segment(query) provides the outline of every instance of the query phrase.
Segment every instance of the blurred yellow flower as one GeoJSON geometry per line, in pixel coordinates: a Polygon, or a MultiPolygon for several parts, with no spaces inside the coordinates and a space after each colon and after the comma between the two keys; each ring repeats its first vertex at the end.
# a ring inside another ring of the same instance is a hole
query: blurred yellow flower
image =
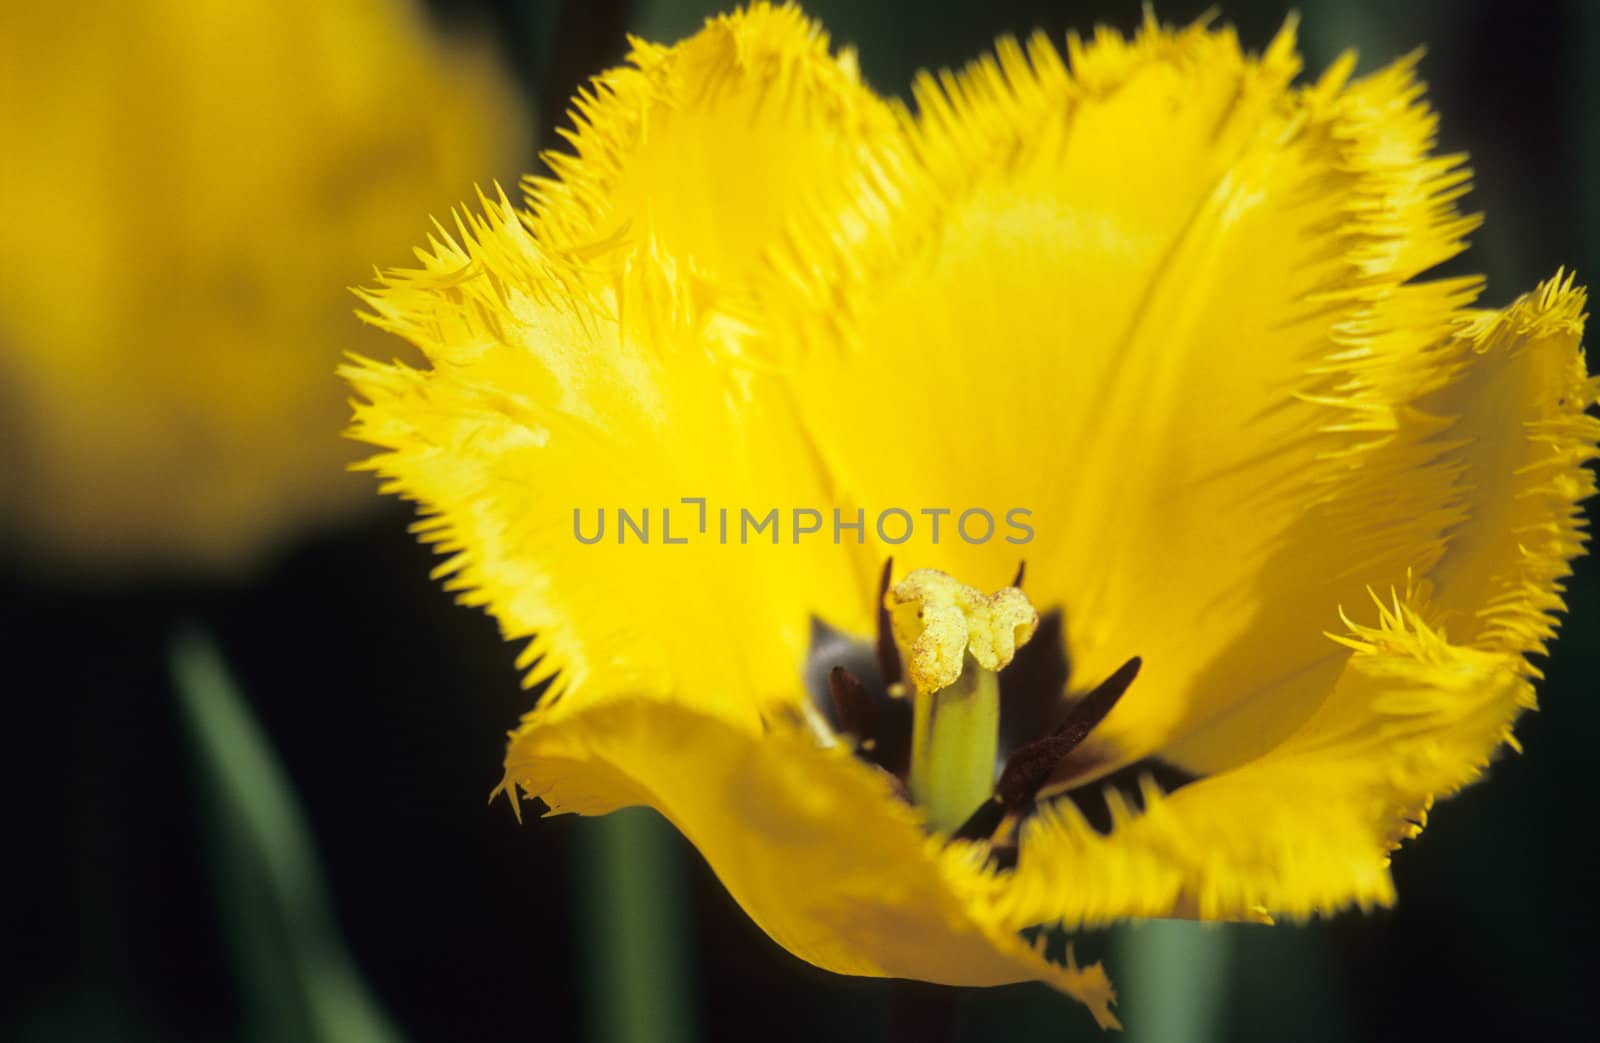
{"type": "Polygon", "coordinates": [[[90,0],[66,5],[9,4],[0,15],[0,216],[9,237],[0,264],[0,534],[22,549],[104,567],[150,563],[235,566],[290,529],[358,506],[363,483],[344,472],[351,448],[339,435],[347,407],[328,375],[351,345],[390,350],[351,317],[345,287],[369,278],[374,260],[403,261],[419,216],[448,206],[527,158],[528,122],[487,41],[438,39],[409,0],[165,0],[157,4],[90,0]]]}
{"type": "Polygon", "coordinates": [[[1291,29],[1254,57],[1227,31],[1146,25],[1135,39],[1002,42],[993,58],[916,84],[916,115],[876,98],[798,13],[757,5],[670,49],[644,44],[578,99],[572,151],[529,185],[526,209],[497,197],[368,295],[377,321],[423,349],[430,366],[352,364],[357,436],[384,448],[370,466],[426,512],[418,530],[451,556],[438,573],[528,647],[521,664],[550,689],[511,737],[504,790],[584,815],[652,804],[692,839],[751,917],[794,954],[833,971],[980,986],[1036,978],[1079,998],[1108,1026],[1113,995],[1102,968],[1051,961],[1020,932],[1145,917],[1265,920],[1392,903],[1390,850],[1420,829],[1431,803],[1476,778],[1533,698],[1527,654],[1545,651],[1580,534],[1600,427],[1580,345],[1584,292],[1560,276],[1501,311],[1473,310],[1479,279],[1418,279],[1464,247],[1464,158],[1431,154],[1435,125],[1409,60],[1356,80],[1350,56],[1304,87],[1291,29]]]}

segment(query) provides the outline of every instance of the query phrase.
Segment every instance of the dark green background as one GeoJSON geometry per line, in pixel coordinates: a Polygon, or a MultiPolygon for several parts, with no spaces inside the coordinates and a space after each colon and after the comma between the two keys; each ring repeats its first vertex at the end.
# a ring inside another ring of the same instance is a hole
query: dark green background
{"type": "MultiPolygon", "coordinates": [[[[564,818],[517,826],[503,805],[486,808],[507,728],[529,703],[490,621],[453,605],[427,578],[430,557],[405,534],[406,512],[395,507],[375,521],[299,542],[250,579],[221,582],[168,576],[107,586],[0,558],[0,648],[5,654],[7,801],[6,982],[0,1036],[33,1040],[274,1038],[249,1011],[261,989],[243,969],[229,906],[256,900],[218,870],[219,814],[174,695],[166,658],[175,632],[192,623],[214,636],[300,796],[326,870],[337,928],[392,1022],[412,1040],[561,1040],[582,1038],[606,989],[585,967],[625,938],[594,935],[592,823],[564,818]]],[[[1600,932],[1590,840],[1600,809],[1592,768],[1600,732],[1600,584],[1586,559],[1571,587],[1570,614],[1540,692],[1544,708],[1518,729],[1527,753],[1495,764],[1491,781],[1438,808],[1428,833],[1397,856],[1398,908],[1299,928],[1225,928],[1192,971],[1222,981],[1215,1039],[1600,1039],[1600,932]]],[[[1349,43],[1361,46],[1365,68],[1427,43],[1424,73],[1442,117],[1443,148],[1471,150],[1486,227],[1456,269],[1488,272],[1495,305],[1566,264],[1592,285],[1600,268],[1599,4],[1485,2],[1349,3],[1303,3],[1303,47],[1314,70],[1349,43]]],[[[690,932],[668,955],[697,1035],[716,1040],[882,1039],[897,1007],[931,1010],[940,1000],[882,982],[836,978],[787,957],[740,913],[691,850],[677,842],[686,897],[673,903],[690,932]]],[[[832,3],[812,3],[838,40],[856,43],[873,86],[901,94],[915,68],[963,62],[1002,34],[1136,23],[1135,3],[832,3]]],[[[627,27],[667,38],[690,31],[711,6],[684,2],[554,3],[437,4],[441,19],[490,18],[548,125],[578,80],[619,59],[627,27]]],[[[956,1033],[961,1040],[1100,1038],[1082,1008],[1035,985],[957,994],[956,1033]]],[[[1283,5],[1241,1],[1222,8],[1251,47],[1262,47],[1285,16],[1283,5]]],[[[1118,979],[1128,956],[1122,937],[1089,936],[1079,951],[1107,955],[1118,979]]],[[[674,872],[642,864],[646,883],[672,895],[674,872]]],[[[1203,4],[1161,3],[1164,19],[1187,21],[1203,4]]]]}

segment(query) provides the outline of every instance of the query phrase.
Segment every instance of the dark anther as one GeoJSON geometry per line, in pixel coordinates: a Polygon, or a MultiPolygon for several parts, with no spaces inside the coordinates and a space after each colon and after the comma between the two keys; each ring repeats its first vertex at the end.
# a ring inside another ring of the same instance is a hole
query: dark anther
{"type": "Polygon", "coordinates": [[[812,621],[809,652],[801,674],[812,704],[836,732],[852,734],[856,740],[856,753],[894,775],[905,775],[909,768],[912,721],[911,700],[891,697],[880,675],[880,668],[873,641],[858,640],[814,617],[812,621]],[[840,689],[841,679],[835,679],[840,669],[848,679],[840,689]]]}
{"type": "MultiPolygon", "coordinates": [[[[1112,827],[1113,792],[1130,808],[1143,810],[1147,785],[1168,793],[1199,778],[1152,756],[1097,777],[1089,778],[1095,765],[1109,766],[1121,760],[1113,742],[1102,748],[1080,748],[1126,693],[1140,671],[1141,660],[1135,656],[1086,695],[1069,698],[1071,671],[1063,612],[1058,608],[1042,613],[1037,631],[1000,673],[998,756],[1004,763],[991,798],[983,801],[951,836],[955,840],[988,842],[988,865],[1003,872],[1018,865],[1021,830],[1040,805],[1039,791],[1054,783],[1059,787],[1046,801],[1074,804],[1092,828],[1106,834],[1112,827]]],[[[814,617],[802,676],[813,707],[837,733],[852,737],[857,757],[883,771],[900,799],[912,803],[907,787],[913,724],[912,702],[900,686],[904,671],[884,602],[892,581],[893,559],[884,562],[875,604],[876,634],[872,640],[858,639],[814,617]]],[[[1018,587],[1025,581],[1026,563],[1021,562],[1011,585],[1018,587]]]]}
{"type": "Polygon", "coordinates": [[[889,614],[885,601],[891,582],[893,561],[891,557],[886,559],[882,571],[876,601],[876,614],[877,626],[875,650],[881,677],[886,688],[900,682],[902,675],[902,666],[898,650],[894,641],[889,614]]]}
{"type": "Polygon", "coordinates": [[[836,665],[831,668],[828,677],[831,699],[840,731],[855,736],[858,741],[871,742],[877,732],[874,726],[875,713],[871,697],[862,681],[843,666],[836,665]]]}
{"type": "Polygon", "coordinates": [[[1063,724],[1053,734],[1020,747],[1009,756],[995,790],[999,802],[1007,809],[1021,809],[1029,805],[1061,760],[1081,743],[1108,714],[1135,679],[1142,661],[1135,656],[1075,705],[1063,724]]]}

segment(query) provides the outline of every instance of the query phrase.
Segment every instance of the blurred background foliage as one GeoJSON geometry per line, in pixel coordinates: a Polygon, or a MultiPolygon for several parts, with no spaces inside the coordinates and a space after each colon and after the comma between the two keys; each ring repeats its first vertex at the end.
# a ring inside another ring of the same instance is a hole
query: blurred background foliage
{"type": "MultiPolygon", "coordinates": [[[[342,349],[401,353],[366,341],[345,299],[334,318],[251,344],[253,369],[211,365],[95,436],[81,469],[56,472],[39,424],[92,420],[94,405],[43,415],[16,360],[56,342],[21,343],[15,302],[0,312],[0,643],[5,658],[10,806],[1,1036],[21,1040],[740,1040],[879,1039],[950,1003],[957,1040],[1101,1038],[1081,1008],[1039,986],[943,991],[833,977],[789,958],[741,914],[690,848],[646,813],[516,824],[504,805],[486,807],[506,729],[529,704],[490,620],[457,608],[428,580],[429,554],[406,535],[407,511],[370,500],[366,514],[247,508],[248,547],[174,523],[119,535],[106,459],[175,500],[196,493],[192,461],[121,452],[173,414],[251,398],[259,373],[334,362],[342,349]],[[70,524],[101,532],[117,553],[79,555],[45,528],[70,524]],[[66,522],[42,508],[62,488],[74,492],[66,522]]],[[[1275,929],[1153,924],[1080,939],[1079,956],[1108,958],[1133,1040],[1600,1039],[1600,925],[1588,828],[1600,818],[1591,760],[1600,735],[1600,581],[1587,558],[1570,586],[1570,614],[1541,692],[1543,708],[1518,729],[1527,754],[1498,762],[1489,782],[1438,808],[1426,836],[1396,857],[1397,909],[1275,929]]],[[[1355,45],[1366,69],[1422,45],[1445,150],[1470,149],[1487,225],[1455,269],[1487,272],[1495,305],[1565,264],[1594,286],[1600,247],[1600,6],[1579,0],[1309,0],[1301,4],[1303,49],[1313,70],[1355,45]]],[[[488,33],[530,117],[463,112],[444,123],[488,125],[479,160],[452,163],[426,202],[388,201],[394,224],[334,293],[426,232],[425,216],[532,165],[529,137],[546,144],[574,86],[623,55],[625,31],[675,39],[718,7],[698,0],[435,0],[425,15],[441,34],[488,33]]],[[[167,174],[139,205],[147,228],[194,227],[185,182],[249,203],[206,257],[223,270],[286,221],[257,175],[284,140],[354,179],[349,199],[364,200],[373,158],[346,159],[354,130],[324,121],[281,138],[223,137],[233,171],[165,170],[195,157],[127,135],[51,199],[21,197],[39,157],[23,114],[34,101],[21,78],[0,76],[6,214],[42,211],[62,237],[94,236],[92,202],[134,161],[167,174]]],[[[859,52],[876,88],[902,95],[915,69],[967,61],[1002,34],[1134,25],[1141,14],[1132,0],[814,0],[807,8],[859,52]]],[[[212,306],[161,281],[161,259],[135,242],[120,259],[124,292],[143,303],[119,321],[139,328],[110,390],[141,400],[155,377],[227,344],[198,342],[184,311],[212,306]]],[[[185,97],[73,62],[153,62],[161,46],[134,33],[99,53],[72,45],[71,20],[94,6],[8,0],[7,34],[23,12],[69,27],[42,67],[138,99],[185,97]]],[[[340,415],[320,409],[274,414],[250,435],[310,460],[338,460],[340,415]]],[[[72,264],[22,249],[12,235],[4,302],[39,264],[58,302],[85,279],[72,264]]],[[[401,126],[428,100],[415,59],[361,118],[401,126]]],[[[1252,48],[1263,46],[1287,14],[1282,1],[1234,0],[1220,9],[1252,48]]],[[[280,5],[283,84],[311,75],[291,44],[316,5],[280,5]]],[[[275,482],[273,469],[245,453],[215,463],[231,477],[275,482]]],[[[263,56],[218,51],[194,92],[263,56]]],[[[391,140],[385,164],[421,163],[432,143],[391,140]]],[[[1169,0],[1157,13],[1179,23],[1201,14],[1201,0],[1169,0]]],[[[219,453],[230,436],[199,424],[189,439],[219,453]]],[[[256,262],[274,271],[298,263],[293,249],[256,262]]],[[[302,222],[301,249],[324,249],[302,222]]],[[[327,489],[352,480],[330,466],[327,489]]]]}

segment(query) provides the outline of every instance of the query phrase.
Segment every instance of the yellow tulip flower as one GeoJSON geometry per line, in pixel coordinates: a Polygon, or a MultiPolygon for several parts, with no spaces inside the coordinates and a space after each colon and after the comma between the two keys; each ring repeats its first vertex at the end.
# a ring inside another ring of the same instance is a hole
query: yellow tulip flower
{"type": "Polygon", "coordinates": [[[15,551],[96,568],[237,567],[302,525],[345,513],[371,497],[344,469],[353,447],[338,436],[348,407],[330,373],[353,344],[377,353],[399,344],[355,322],[345,288],[370,277],[374,261],[397,264],[409,257],[409,222],[525,161],[529,133],[517,94],[484,40],[447,40],[435,34],[410,0],[167,0],[155,4],[90,0],[66,5],[8,4],[0,15],[0,220],[9,235],[0,266],[0,527],[15,551]]]}
{"type": "Polygon", "coordinates": [[[353,363],[357,436],[384,449],[368,466],[425,511],[418,531],[450,556],[438,573],[527,647],[528,683],[549,686],[510,738],[503,792],[583,815],[653,805],[697,846],[741,905],[778,943],[819,967],[972,986],[1038,979],[1082,1000],[1102,1025],[1116,1024],[1103,968],[1052,960],[1022,932],[1147,917],[1262,920],[1392,904],[1391,850],[1420,830],[1430,805],[1478,777],[1526,708],[1581,533],[1600,425],[1581,349],[1584,292],[1561,275],[1500,311],[1474,309],[1480,280],[1424,276],[1464,247],[1464,158],[1432,155],[1435,124],[1410,59],[1356,80],[1349,57],[1303,86],[1291,26],[1258,57],[1208,25],[1069,39],[1065,58],[1042,37],[916,84],[914,115],[862,87],[852,58],[792,9],[753,5],[671,48],[645,44],[578,98],[571,147],[517,204],[500,195],[431,240],[420,269],[389,274],[368,296],[374,320],[422,349],[428,367],[353,363]]]}

